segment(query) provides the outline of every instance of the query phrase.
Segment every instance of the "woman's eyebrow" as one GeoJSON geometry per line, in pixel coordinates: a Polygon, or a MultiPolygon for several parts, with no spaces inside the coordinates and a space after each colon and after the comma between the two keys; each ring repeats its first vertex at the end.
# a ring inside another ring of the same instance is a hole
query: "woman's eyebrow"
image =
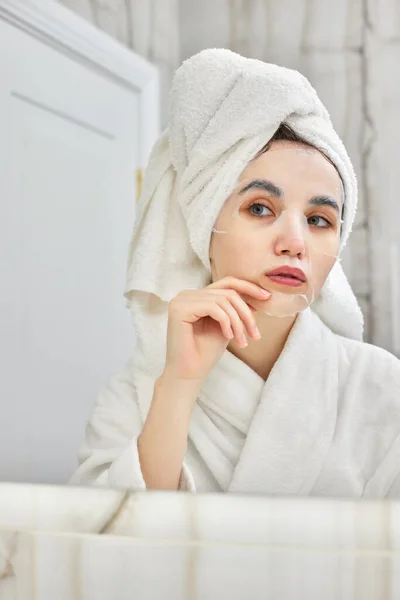
{"type": "Polygon", "coordinates": [[[335,210],[339,215],[340,211],[340,210],[338,202],[332,198],[328,196],[316,196],[312,198],[311,198],[309,202],[309,204],[311,204],[317,206],[329,206],[335,209],[335,210]]]}
{"type": "MultiPolygon", "coordinates": [[[[284,198],[284,193],[283,189],[278,186],[270,181],[262,179],[256,179],[247,184],[239,193],[240,196],[252,189],[261,189],[267,192],[280,199],[284,198]]],[[[329,206],[333,208],[339,215],[340,209],[338,202],[334,198],[324,195],[320,196],[315,196],[309,200],[309,204],[316,206],[329,206]]]]}
{"type": "Polygon", "coordinates": [[[271,182],[267,180],[261,179],[257,179],[252,181],[243,188],[238,194],[241,195],[252,189],[262,189],[270,193],[278,198],[283,198],[284,194],[282,189],[271,182]]]}

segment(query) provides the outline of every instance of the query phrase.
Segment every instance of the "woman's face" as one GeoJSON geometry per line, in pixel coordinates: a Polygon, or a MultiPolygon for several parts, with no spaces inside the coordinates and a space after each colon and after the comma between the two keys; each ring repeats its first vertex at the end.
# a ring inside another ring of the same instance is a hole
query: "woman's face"
{"type": "Polygon", "coordinates": [[[240,176],[239,183],[220,211],[215,227],[221,233],[213,232],[210,245],[211,266],[213,282],[228,275],[254,282],[271,291],[279,292],[278,297],[285,299],[282,294],[298,295],[293,300],[297,300],[301,293],[311,301],[318,296],[339,252],[341,219],[343,200],[343,187],[335,167],[318,150],[296,142],[284,141],[274,141],[268,150],[249,164],[240,176]],[[284,265],[301,269],[307,277],[301,286],[284,285],[276,279],[271,279],[265,274],[284,265]]]}

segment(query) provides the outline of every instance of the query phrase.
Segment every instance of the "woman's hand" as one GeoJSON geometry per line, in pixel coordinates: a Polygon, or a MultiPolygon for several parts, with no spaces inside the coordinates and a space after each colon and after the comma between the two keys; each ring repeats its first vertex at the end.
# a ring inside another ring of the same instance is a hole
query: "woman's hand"
{"type": "Polygon", "coordinates": [[[259,301],[268,301],[271,294],[254,283],[232,277],[226,277],[199,290],[181,291],[169,304],[167,339],[167,354],[164,372],[174,379],[202,381],[219,360],[231,339],[235,339],[236,343],[243,348],[247,345],[246,333],[254,339],[260,339],[260,334],[257,329],[254,315],[255,309],[244,300],[243,296],[253,298],[259,301]]]}

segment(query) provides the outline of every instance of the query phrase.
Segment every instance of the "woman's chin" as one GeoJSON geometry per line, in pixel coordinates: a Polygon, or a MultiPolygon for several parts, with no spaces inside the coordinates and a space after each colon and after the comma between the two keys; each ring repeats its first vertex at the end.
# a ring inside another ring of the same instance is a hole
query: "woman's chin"
{"type": "Polygon", "coordinates": [[[268,301],[254,301],[252,304],[253,309],[258,312],[270,317],[285,318],[292,318],[310,306],[309,299],[303,295],[285,295],[272,292],[272,295],[268,301]]]}

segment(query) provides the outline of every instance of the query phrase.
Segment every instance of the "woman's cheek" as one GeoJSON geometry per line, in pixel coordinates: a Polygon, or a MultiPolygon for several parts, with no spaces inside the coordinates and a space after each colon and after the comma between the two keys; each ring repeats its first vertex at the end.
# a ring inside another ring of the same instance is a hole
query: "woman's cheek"
{"type": "Polygon", "coordinates": [[[214,236],[221,236],[218,238],[213,238],[212,255],[214,257],[214,261],[220,265],[220,268],[226,270],[238,265],[246,261],[245,255],[248,253],[247,242],[231,233],[217,234],[214,233],[214,236]]]}
{"type": "Polygon", "coordinates": [[[312,262],[312,280],[314,289],[314,293],[315,297],[318,296],[322,289],[329,274],[336,262],[336,258],[332,257],[325,257],[312,262]]]}

